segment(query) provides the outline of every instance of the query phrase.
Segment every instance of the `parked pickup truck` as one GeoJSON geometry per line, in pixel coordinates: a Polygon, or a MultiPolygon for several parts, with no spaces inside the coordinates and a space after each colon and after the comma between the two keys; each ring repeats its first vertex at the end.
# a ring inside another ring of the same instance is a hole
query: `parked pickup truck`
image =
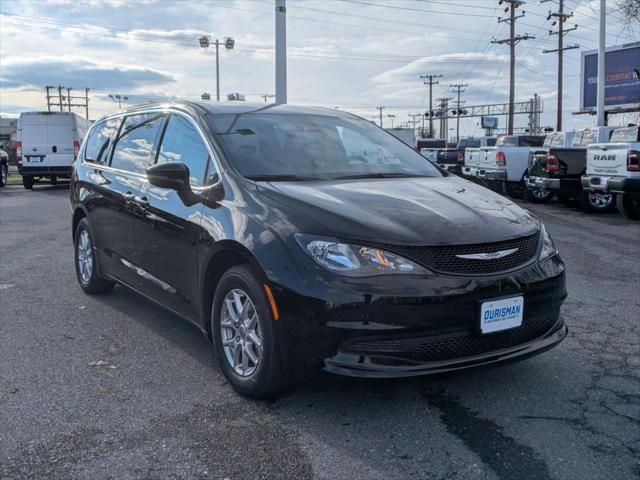
{"type": "Polygon", "coordinates": [[[529,150],[533,147],[541,147],[544,142],[544,136],[535,135],[498,136],[495,147],[481,147],[477,153],[468,151],[469,164],[466,159],[462,174],[466,177],[479,181],[495,191],[508,194],[515,197],[522,197],[526,189],[524,185],[524,178],[528,165],[529,150]]]}
{"type": "Polygon", "coordinates": [[[629,127],[619,127],[612,132],[609,142],[591,144],[587,149],[587,158],[586,175],[582,176],[581,183],[584,190],[590,193],[615,194],[617,206],[621,213],[628,218],[635,220],[640,220],[640,127],[636,126],[629,127]]]}
{"type": "Polygon", "coordinates": [[[560,180],[553,177],[557,173],[555,160],[561,154],[563,156],[572,157],[577,153],[579,154],[580,147],[572,147],[572,142],[576,132],[573,131],[569,132],[555,132],[547,134],[542,148],[531,148],[529,154],[527,174],[525,177],[525,182],[527,189],[527,198],[535,203],[545,203],[549,201],[558,193],[560,180]]]}
{"type": "Polygon", "coordinates": [[[440,149],[447,149],[447,144],[446,140],[442,139],[430,139],[422,138],[417,140],[417,149],[419,153],[432,162],[435,163],[437,162],[437,154],[440,149]]]}
{"type": "Polygon", "coordinates": [[[568,205],[579,205],[586,211],[603,211],[612,207],[614,203],[614,197],[610,195],[604,195],[600,192],[583,192],[581,184],[581,177],[586,171],[587,146],[592,143],[607,142],[612,131],[617,127],[594,127],[566,133],[558,132],[548,135],[543,148],[531,149],[529,166],[526,181],[530,199],[535,202],[549,201],[555,192],[560,201],[568,205]]]}
{"type": "Polygon", "coordinates": [[[467,149],[478,149],[481,147],[494,146],[496,141],[496,137],[480,137],[476,138],[464,138],[459,140],[457,147],[451,148],[439,149],[437,152],[436,163],[442,168],[450,172],[460,175],[462,173],[465,161],[465,153],[467,149]]]}

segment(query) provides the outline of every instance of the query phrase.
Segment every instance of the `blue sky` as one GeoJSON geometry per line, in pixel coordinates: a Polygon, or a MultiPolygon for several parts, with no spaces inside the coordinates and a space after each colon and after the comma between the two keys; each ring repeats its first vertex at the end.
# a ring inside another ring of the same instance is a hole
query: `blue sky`
{"type": "MultiPolygon", "coordinates": [[[[128,95],[132,102],[161,98],[198,99],[203,92],[215,93],[215,51],[200,49],[196,39],[207,33],[216,38],[234,36],[237,48],[221,55],[221,93],[241,92],[250,100],[262,101],[260,94],[274,94],[274,0],[49,0],[0,0],[0,109],[5,113],[46,107],[43,86],[60,84],[81,90],[90,87],[92,119],[115,109],[108,93],[128,95]]],[[[469,83],[462,97],[468,105],[508,100],[508,47],[490,43],[492,38],[505,38],[509,26],[495,21],[503,12],[495,0],[288,0],[288,73],[290,102],[343,108],[373,119],[378,105],[386,106],[385,115],[395,115],[395,123],[407,121],[409,113],[423,112],[428,103],[427,90],[418,75],[430,73],[443,75],[433,97],[452,96],[451,83],[469,83]]],[[[547,12],[556,5],[531,0],[522,8],[527,14],[518,21],[517,31],[537,37],[519,45],[516,84],[516,100],[528,100],[535,91],[543,97],[545,107],[542,124],[554,125],[556,89],[556,55],[542,53],[542,48],[554,48],[557,37],[548,35],[547,12]]],[[[576,13],[569,23],[580,27],[566,37],[567,43],[579,43],[581,48],[565,52],[565,128],[579,127],[594,121],[591,117],[570,115],[578,106],[580,51],[597,48],[597,0],[566,0],[567,9],[576,13]]],[[[608,45],[640,40],[640,26],[626,24],[619,11],[608,16],[608,45]]],[[[479,133],[476,119],[462,120],[462,134],[479,133]]],[[[516,126],[526,124],[525,115],[516,117],[516,126]]]]}

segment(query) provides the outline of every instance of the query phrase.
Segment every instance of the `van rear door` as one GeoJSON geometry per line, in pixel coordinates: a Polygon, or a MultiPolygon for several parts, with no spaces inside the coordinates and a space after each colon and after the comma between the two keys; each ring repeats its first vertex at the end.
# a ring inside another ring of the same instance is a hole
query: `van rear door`
{"type": "Polygon", "coordinates": [[[44,160],[48,152],[47,133],[47,123],[45,115],[39,114],[33,115],[22,115],[20,123],[20,139],[22,143],[22,147],[23,159],[27,166],[40,166],[44,160]]]}

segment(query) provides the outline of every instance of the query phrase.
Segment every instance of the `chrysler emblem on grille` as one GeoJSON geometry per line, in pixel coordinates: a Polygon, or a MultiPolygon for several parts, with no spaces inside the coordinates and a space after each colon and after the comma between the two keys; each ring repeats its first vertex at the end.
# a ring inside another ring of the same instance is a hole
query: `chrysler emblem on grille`
{"type": "Polygon", "coordinates": [[[520,248],[514,248],[495,252],[483,253],[470,254],[454,255],[458,258],[464,259],[479,260],[490,260],[502,258],[510,255],[518,251],[520,248]]]}

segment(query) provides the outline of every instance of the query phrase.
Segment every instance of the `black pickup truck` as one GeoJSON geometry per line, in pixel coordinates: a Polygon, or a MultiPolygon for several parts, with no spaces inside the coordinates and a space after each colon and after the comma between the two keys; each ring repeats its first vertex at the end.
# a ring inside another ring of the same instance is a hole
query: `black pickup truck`
{"type": "Polygon", "coordinates": [[[586,172],[586,162],[587,148],[589,144],[607,141],[614,127],[597,127],[584,129],[576,132],[558,132],[548,135],[543,147],[531,149],[529,156],[529,166],[527,171],[526,184],[529,196],[532,201],[540,203],[549,201],[555,193],[560,201],[570,206],[578,205],[582,208],[589,211],[603,211],[613,207],[614,199],[612,195],[606,196],[598,192],[591,193],[582,191],[581,176],[586,172]]]}

